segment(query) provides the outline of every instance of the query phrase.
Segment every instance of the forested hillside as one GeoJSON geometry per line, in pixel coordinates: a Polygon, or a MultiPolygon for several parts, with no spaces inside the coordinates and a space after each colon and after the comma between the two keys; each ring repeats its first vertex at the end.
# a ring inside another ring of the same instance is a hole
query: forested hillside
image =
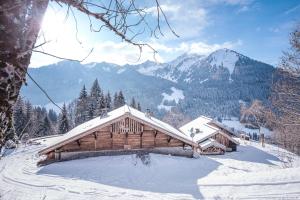
{"type": "MultiPolygon", "coordinates": [[[[203,114],[215,117],[239,116],[240,104],[244,102],[249,103],[256,98],[266,103],[270,94],[271,80],[274,69],[272,66],[249,58],[234,51],[227,49],[221,49],[212,53],[208,56],[204,56],[195,54],[185,54],[170,62],[161,64],[149,61],[138,65],[127,65],[123,66],[107,63],[99,63],[81,64],[77,62],[65,61],[35,69],[30,69],[29,72],[47,91],[57,103],[70,102],[75,98],[83,86],[91,87],[95,77],[99,80],[100,86],[113,93],[122,90],[126,99],[137,98],[145,108],[149,108],[161,117],[168,111],[175,108],[184,114],[193,117],[203,114]]],[[[29,79],[28,86],[23,86],[22,90],[22,94],[25,98],[30,100],[34,105],[47,105],[49,102],[35,85],[29,79]]]]}

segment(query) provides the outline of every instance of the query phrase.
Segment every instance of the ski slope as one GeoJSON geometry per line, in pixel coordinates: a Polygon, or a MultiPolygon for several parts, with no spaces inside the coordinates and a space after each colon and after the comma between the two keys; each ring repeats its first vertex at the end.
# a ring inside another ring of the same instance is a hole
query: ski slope
{"type": "Polygon", "coordinates": [[[36,162],[40,159],[35,153],[56,138],[41,139],[42,144],[22,147],[10,152],[0,160],[0,199],[6,200],[17,199],[27,200],[46,199],[172,199],[280,199],[300,199],[300,160],[298,156],[271,145],[262,148],[258,143],[241,141],[238,151],[217,156],[202,156],[197,159],[152,154],[142,160],[134,155],[129,155],[106,157],[99,157],[55,163],[47,166],[37,167],[36,162]]]}

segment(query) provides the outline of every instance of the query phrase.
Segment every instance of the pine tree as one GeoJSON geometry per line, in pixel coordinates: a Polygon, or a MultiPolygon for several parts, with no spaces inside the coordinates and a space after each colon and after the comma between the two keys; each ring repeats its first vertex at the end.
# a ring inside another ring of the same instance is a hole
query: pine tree
{"type": "Polygon", "coordinates": [[[112,107],[111,103],[111,99],[110,92],[108,92],[105,98],[105,102],[107,110],[110,111],[111,109],[111,105],[112,107]]]}
{"type": "Polygon", "coordinates": [[[84,85],[80,93],[79,99],[83,99],[87,98],[87,93],[85,85],[84,85]]]}
{"type": "Polygon", "coordinates": [[[40,107],[38,106],[33,109],[32,124],[33,130],[32,128],[31,134],[30,132],[31,137],[38,137],[45,136],[45,132],[44,134],[45,128],[45,124],[47,124],[47,119],[44,119],[48,116],[46,114],[45,116],[44,110],[40,107]]]}
{"type": "Polygon", "coordinates": [[[67,106],[67,115],[68,113],[67,117],[69,122],[69,125],[70,129],[74,127],[75,126],[75,122],[76,106],[76,99],[74,100],[70,103],[67,106]]]}
{"type": "Polygon", "coordinates": [[[103,112],[106,107],[106,100],[104,95],[103,92],[101,92],[99,100],[97,107],[98,117],[100,114],[101,116],[103,112]]]}
{"type": "Polygon", "coordinates": [[[124,105],[125,105],[125,98],[122,91],[120,91],[118,97],[118,107],[120,107],[124,105]]]}
{"type": "Polygon", "coordinates": [[[80,93],[79,97],[77,101],[76,108],[75,121],[75,125],[78,125],[88,120],[89,119],[88,110],[88,103],[87,92],[85,86],[86,85],[84,85],[80,93]]]}
{"type": "Polygon", "coordinates": [[[136,108],[136,104],[134,96],[131,101],[131,102],[130,106],[134,108],[136,108]]]}
{"type": "Polygon", "coordinates": [[[19,96],[14,107],[13,118],[14,116],[14,124],[15,132],[17,136],[20,136],[25,127],[27,122],[26,117],[24,110],[24,104],[23,99],[19,96]]]}
{"type": "Polygon", "coordinates": [[[28,127],[26,127],[24,132],[28,133],[29,135],[30,133],[31,132],[33,127],[32,128],[33,123],[32,119],[33,115],[33,111],[32,104],[28,101],[26,101],[25,104],[25,108],[26,124],[27,122],[26,126],[28,127]]]}
{"type": "Polygon", "coordinates": [[[57,122],[57,116],[56,112],[52,109],[51,108],[48,112],[48,117],[50,121],[54,124],[58,123],[57,122]]]}
{"type": "Polygon", "coordinates": [[[93,108],[95,107],[91,104],[89,104],[88,107],[88,119],[92,119],[96,116],[95,112],[96,113],[95,111],[97,111],[93,108]]]}
{"type": "Polygon", "coordinates": [[[99,102],[101,97],[102,92],[98,82],[98,79],[96,79],[93,84],[91,88],[89,99],[88,107],[89,119],[91,119],[100,114],[100,112],[97,107],[98,107],[99,102]]]}
{"type": "Polygon", "coordinates": [[[96,78],[91,88],[90,95],[92,97],[96,98],[96,99],[100,97],[101,91],[101,89],[98,82],[98,78],[97,80],[96,78]]]}
{"type": "Polygon", "coordinates": [[[137,110],[141,111],[141,107],[139,101],[137,105],[137,110]]]}
{"type": "Polygon", "coordinates": [[[113,106],[114,110],[115,109],[119,107],[119,102],[118,95],[117,91],[114,95],[113,106]]]}
{"type": "Polygon", "coordinates": [[[25,104],[25,113],[27,121],[29,121],[31,119],[33,110],[32,109],[32,104],[28,101],[26,101],[25,104]]]}
{"type": "Polygon", "coordinates": [[[51,122],[48,117],[49,116],[45,116],[43,122],[41,129],[41,136],[46,136],[55,134],[55,131],[54,133],[53,128],[51,122]]]}
{"type": "Polygon", "coordinates": [[[64,103],[62,110],[60,119],[59,124],[59,134],[63,134],[69,131],[70,128],[68,119],[67,115],[68,116],[66,105],[64,103]]]}

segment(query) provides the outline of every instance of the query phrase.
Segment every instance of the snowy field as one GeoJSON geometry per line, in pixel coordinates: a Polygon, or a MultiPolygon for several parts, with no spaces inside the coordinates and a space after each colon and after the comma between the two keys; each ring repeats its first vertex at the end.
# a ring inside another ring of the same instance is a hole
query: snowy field
{"type": "Polygon", "coordinates": [[[216,156],[202,156],[197,159],[152,154],[148,156],[149,165],[134,155],[90,158],[57,163],[37,168],[36,163],[39,159],[36,154],[46,143],[56,138],[48,138],[40,145],[35,145],[19,148],[9,153],[0,160],[0,199],[9,200],[20,199],[25,200],[58,199],[157,199],[275,199],[300,199],[300,158],[279,148],[269,145],[264,148],[260,147],[258,143],[244,143],[242,140],[237,152],[216,156]]]}
{"type": "Polygon", "coordinates": [[[174,106],[163,105],[166,103],[174,101],[177,105],[179,102],[179,100],[186,98],[185,97],[182,90],[178,89],[174,87],[171,87],[171,89],[172,93],[170,95],[166,93],[162,93],[163,98],[161,102],[157,107],[159,109],[165,109],[166,111],[170,111],[174,106]]]}
{"type": "MultiPolygon", "coordinates": [[[[249,133],[253,135],[253,133],[255,133],[259,135],[259,129],[254,129],[246,128],[244,124],[240,123],[241,122],[237,119],[234,118],[230,120],[222,120],[222,123],[231,128],[234,128],[235,130],[242,131],[246,133],[249,133]]],[[[272,133],[269,129],[262,127],[260,132],[265,134],[265,136],[270,137],[272,133]]]]}

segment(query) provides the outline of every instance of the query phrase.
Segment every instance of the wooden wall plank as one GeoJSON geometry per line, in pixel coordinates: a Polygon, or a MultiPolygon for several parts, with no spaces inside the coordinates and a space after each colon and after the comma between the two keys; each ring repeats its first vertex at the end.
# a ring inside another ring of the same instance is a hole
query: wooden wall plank
{"type": "Polygon", "coordinates": [[[78,151],[101,150],[124,149],[124,144],[126,148],[136,149],[143,148],[166,147],[183,147],[184,142],[158,131],[149,126],[137,122],[134,120],[128,119],[102,128],[91,134],[79,139],[79,144],[75,141],[67,144],[60,148],[61,151],[78,151]],[[120,127],[129,127],[121,131],[120,127]],[[127,130],[131,130],[127,133],[126,135],[127,130]],[[127,139],[125,138],[127,134],[127,139]]]}

